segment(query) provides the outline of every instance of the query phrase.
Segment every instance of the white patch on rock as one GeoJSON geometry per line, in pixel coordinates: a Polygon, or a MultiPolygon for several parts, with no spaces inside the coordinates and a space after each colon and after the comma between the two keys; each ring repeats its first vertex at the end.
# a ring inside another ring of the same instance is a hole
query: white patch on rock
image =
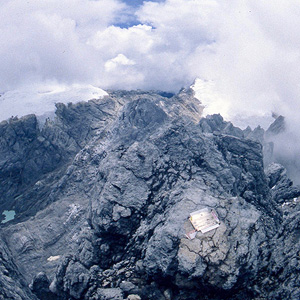
{"type": "Polygon", "coordinates": [[[72,220],[76,219],[79,216],[80,212],[80,206],[81,205],[77,204],[72,203],[69,207],[69,209],[67,213],[67,217],[65,222],[63,224],[65,225],[72,220]]]}
{"type": "Polygon", "coordinates": [[[61,256],[59,255],[55,256],[51,256],[47,258],[47,261],[52,262],[52,261],[56,261],[56,260],[60,259],[61,256]]]}

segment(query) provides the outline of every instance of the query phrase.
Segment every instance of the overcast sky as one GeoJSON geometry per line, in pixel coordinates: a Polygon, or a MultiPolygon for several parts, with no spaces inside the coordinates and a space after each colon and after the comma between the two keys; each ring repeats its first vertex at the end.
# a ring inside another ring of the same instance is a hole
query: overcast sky
{"type": "Polygon", "coordinates": [[[113,0],[1,0],[0,5],[0,30],[1,34],[0,55],[0,92],[24,88],[33,84],[90,84],[100,88],[153,89],[176,91],[185,86],[189,86],[197,78],[201,78],[198,82],[199,97],[204,97],[203,102],[215,101],[215,105],[211,107],[211,112],[220,111],[227,119],[233,116],[237,119],[254,115],[270,115],[272,111],[283,114],[298,122],[298,116],[294,113],[299,111],[300,47],[300,0],[273,1],[261,0],[232,0],[228,1],[214,0],[121,1],[113,0]]]}

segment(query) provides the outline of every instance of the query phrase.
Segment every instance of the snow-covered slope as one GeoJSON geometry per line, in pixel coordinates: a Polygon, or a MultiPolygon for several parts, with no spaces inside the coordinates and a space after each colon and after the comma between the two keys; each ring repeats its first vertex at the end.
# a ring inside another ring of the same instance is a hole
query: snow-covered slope
{"type": "Polygon", "coordinates": [[[90,85],[53,85],[37,85],[26,87],[3,93],[0,98],[0,121],[7,119],[13,116],[17,116],[20,117],[29,114],[35,114],[38,116],[55,111],[55,103],[68,103],[70,102],[75,103],[81,101],[86,101],[92,99],[98,99],[108,94],[105,91],[97,87],[90,85]]]}

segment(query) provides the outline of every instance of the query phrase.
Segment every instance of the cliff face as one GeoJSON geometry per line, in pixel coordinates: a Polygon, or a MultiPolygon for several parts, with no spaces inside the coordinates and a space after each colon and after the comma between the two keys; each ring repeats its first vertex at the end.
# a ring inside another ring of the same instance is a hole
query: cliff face
{"type": "MultiPolygon", "coordinates": [[[[56,119],[47,121],[41,128],[34,115],[1,123],[1,159],[0,176],[2,189],[1,209],[15,209],[16,219],[3,225],[2,236],[22,286],[30,299],[30,291],[24,287],[29,284],[38,299],[148,299],[220,299],[253,299],[263,297],[274,299],[299,299],[298,279],[299,260],[298,203],[299,189],[293,186],[281,165],[273,164],[264,171],[262,141],[264,133],[259,129],[242,131],[216,115],[201,119],[202,108],[189,89],[183,90],[177,95],[149,92],[111,92],[107,98],[66,106],[61,104],[57,106],[56,119]],[[203,208],[215,209],[220,221],[220,227],[203,234],[199,232],[191,241],[184,235],[193,228],[188,218],[190,213],[203,208]]],[[[9,282],[4,282],[3,291],[11,289],[9,282]]]]}

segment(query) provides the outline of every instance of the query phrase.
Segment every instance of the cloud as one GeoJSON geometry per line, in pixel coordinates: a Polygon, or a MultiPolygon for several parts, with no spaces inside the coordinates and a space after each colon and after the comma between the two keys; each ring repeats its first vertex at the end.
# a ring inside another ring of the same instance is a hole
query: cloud
{"type": "Polygon", "coordinates": [[[51,0],[39,1],[3,0],[0,6],[1,15],[0,30],[4,42],[0,46],[0,89],[4,91],[21,87],[33,82],[56,81],[63,84],[88,83],[104,88],[146,89],[177,90],[192,83],[195,78],[200,78],[199,82],[205,85],[199,95],[205,103],[214,102],[206,112],[222,112],[226,118],[235,120],[239,125],[256,116],[263,118],[271,116],[272,111],[288,116],[288,120],[296,118],[294,112],[300,108],[299,95],[300,57],[299,53],[300,37],[298,30],[300,23],[299,15],[300,5],[296,0],[281,2],[258,1],[250,0],[246,1],[188,0],[144,1],[136,1],[129,6],[129,1],[105,0],[94,1],[82,0],[51,0]]]}
{"type": "Polygon", "coordinates": [[[81,0],[67,0],[63,1],[53,0],[37,1],[7,0],[0,4],[1,17],[0,22],[0,29],[2,40],[0,47],[0,69],[1,73],[0,86],[2,91],[15,88],[21,85],[36,81],[55,79],[59,81],[71,83],[75,81],[93,81],[99,74],[97,69],[101,68],[101,59],[96,51],[87,44],[87,39],[98,30],[104,29],[120,18],[121,12],[126,6],[122,3],[112,0],[93,1],[81,0]]]}
{"type": "Polygon", "coordinates": [[[119,65],[124,66],[135,65],[135,62],[131,60],[129,60],[126,56],[122,54],[118,54],[115,58],[112,59],[107,61],[105,64],[105,70],[106,68],[107,72],[110,72],[118,67],[119,65]]]}

